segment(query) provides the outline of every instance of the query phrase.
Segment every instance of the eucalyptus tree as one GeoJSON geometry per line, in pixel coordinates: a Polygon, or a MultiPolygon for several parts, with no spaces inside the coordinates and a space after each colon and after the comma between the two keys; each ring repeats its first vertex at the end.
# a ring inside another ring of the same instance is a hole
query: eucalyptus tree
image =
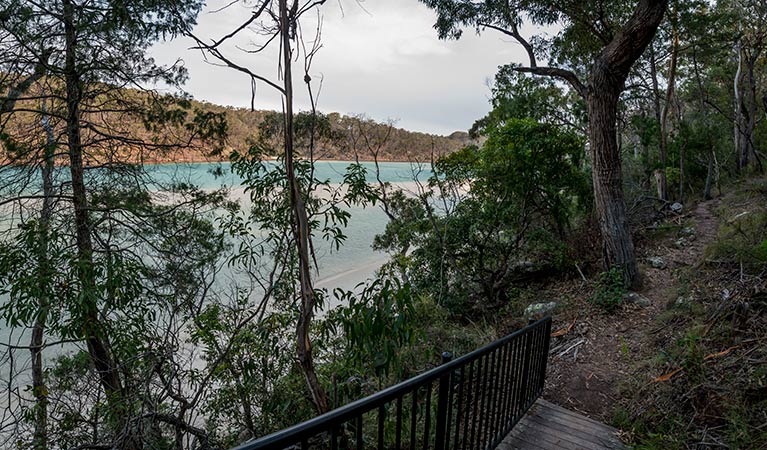
{"type": "MultiPolygon", "coordinates": [[[[187,184],[151,180],[141,163],[146,159],[167,159],[180,149],[198,149],[219,139],[226,128],[221,116],[192,110],[190,102],[182,95],[163,96],[151,89],[158,84],[178,88],[187,75],[181,65],[161,66],[146,54],[148,47],[160,39],[172,37],[192,24],[203,3],[196,0],[142,0],[133,2],[61,0],[52,1],[4,0],[0,3],[0,47],[6,79],[2,101],[3,178],[2,191],[5,223],[20,223],[22,227],[3,230],[1,292],[8,295],[1,309],[6,323],[17,328],[34,323],[32,346],[34,371],[40,371],[43,329],[60,341],[84,344],[92,370],[90,374],[97,384],[88,408],[100,409],[103,402],[108,406],[93,425],[98,433],[75,436],[61,429],[56,441],[84,445],[105,445],[128,448],[140,446],[144,421],[164,420],[162,415],[144,415],[161,407],[147,390],[154,372],[138,364],[152,339],[153,319],[183,283],[199,284],[201,279],[187,279],[171,283],[158,281],[157,274],[163,271],[177,250],[169,247],[177,234],[206,228],[199,215],[211,204],[221,202],[221,195],[204,193],[187,184]],[[42,168],[42,189],[37,188],[38,168],[42,168]],[[41,202],[40,219],[31,219],[41,202]],[[30,266],[29,251],[38,256],[30,266]]],[[[45,410],[44,392],[51,392],[36,383],[34,391],[38,404],[34,446],[44,449],[51,441],[45,434],[45,414],[62,421],[68,413],[45,410]]],[[[218,249],[216,233],[199,233],[195,242],[204,247],[190,249],[189,264],[213,265],[218,249]]],[[[179,429],[189,429],[183,418],[169,424],[179,429]]]]}
{"type": "MultiPolygon", "coordinates": [[[[327,1],[260,0],[255,2],[231,2],[227,7],[241,6],[249,10],[247,18],[231,32],[219,38],[209,39],[189,33],[207,58],[244,74],[250,82],[254,101],[257,86],[265,86],[281,95],[283,108],[277,122],[272,117],[265,121],[249,151],[236,151],[232,157],[234,168],[244,180],[244,185],[253,204],[247,216],[235,219],[227,226],[233,233],[249,238],[238,258],[244,254],[251,260],[261,258],[274,261],[265,275],[255,275],[266,295],[260,307],[263,311],[268,300],[296,313],[295,328],[296,357],[313,406],[319,414],[329,409],[328,396],[315,366],[316,356],[312,342],[312,322],[316,311],[323,299],[323,293],[315,288],[313,281],[317,268],[313,239],[323,237],[337,248],[344,240],[342,229],[350,217],[341,206],[355,200],[354,193],[367,194],[367,188],[348,190],[352,195],[346,196],[341,189],[315,177],[314,160],[318,155],[319,142],[329,123],[316,109],[317,85],[311,74],[312,61],[320,48],[321,28],[320,7],[327,1]],[[277,78],[256,71],[238,55],[245,55],[247,62],[257,58],[268,59],[273,47],[277,47],[277,78]],[[297,114],[294,105],[297,90],[293,83],[296,69],[302,74],[310,108],[307,113],[297,114]],[[317,15],[317,22],[311,28],[312,34],[305,36],[302,24],[309,13],[317,15]],[[239,47],[234,43],[248,33],[252,39],[250,48],[239,47]],[[266,160],[276,156],[276,164],[266,160]]],[[[364,172],[357,166],[347,174],[346,181],[364,186],[364,172]]]]}
{"type": "Polygon", "coordinates": [[[498,31],[514,39],[525,49],[529,60],[528,64],[514,69],[520,72],[556,78],[567,83],[587,102],[589,121],[589,140],[593,178],[594,198],[603,240],[605,266],[619,268],[626,285],[634,285],[641,281],[629,226],[622,184],[621,159],[616,136],[616,123],[620,96],[633,65],[651,42],[666,10],[668,0],[640,0],[636,2],[617,1],[596,3],[592,2],[526,1],[420,0],[438,13],[435,26],[441,38],[460,38],[464,27],[472,27],[479,31],[490,29],[498,31]],[[560,30],[552,35],[541,32],[531,37],[524,37],[523,23],[540,27],[561,26],[560,30]],[[548,65],[538,65],[541,56],[548,56],[550,60],[548,65]]]}
{"type": "Polygon", "coordinates": [[[764,71],[759,69],[767,57],[767,33],[763,25],[767,17],[767,7],[762,1],[742,0],[737,0],[732,2],[723,2],[726,8],[730,8],[737,17],[738,36],[734,45],[737,62],[737,68],[733,82],[734,94],[734,129],[736,153],[736,166],[739,171],[745,169],[750,165],[752,157],[759,170],[763,172],[763,164],[759,155],[755,138],[755,131],[760,118],[759,109],[759,99],[761,90],[763,103],[767,95],[763,87],[764,79],[764,71]]]}

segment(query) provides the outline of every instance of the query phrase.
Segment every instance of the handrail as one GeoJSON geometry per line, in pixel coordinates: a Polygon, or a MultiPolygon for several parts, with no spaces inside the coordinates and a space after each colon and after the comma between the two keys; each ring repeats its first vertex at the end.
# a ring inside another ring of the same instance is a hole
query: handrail
{"type": "Polygon", "coordinates": [[[386,417],[385,405],[396,402],[397,416],[395,448],[402,448],[402,426],[403,398],[410,394],[412,403],[409,448],[415,448],[418,435],[413,425],[418,425],[418,399],[421,388],[426,388],[424,395],[423,434],[420,438],[426,449],[431,438],[430,434],[432,385],[439,384],[436,419],[435,450],[446,450],[452,437],[455,444],[462,443],[464,448],[477,449],[492,449],[540,395],[543,387],[551,326],[551,319],[546,317],[489,344],[453,360],[447,351],[443,356],[443,364],[400,383],[304,422],[240,445],[233,450],[281,449],[300,444],[302,449],[309,449],[309,440],[329,432],[330,448],[337,449],[343,425],[356,420],[352,427],[357,439],[356,448],[370,448],[364,444],[363,416],[378,408],[378,449],[383,447],[383,424],[386,417]],[[493,420],[493,430],[481,431],[484,419],[493,420]],[[473,402],[461,418],[461,411],[468,399],[473,402]],[[458,413],[454,424],[451,415],[454,406],[458,413]],[[503,425],[499,423],[502,414],[506,415],[503,425]],[[483,410],[478,412],[478,402],[482,404],[483,410]],[[489,382],[487,373],[494,371],[489,382]],[[461,434],[461,419],[465,420],[461,434]],[[470,419],[471,406],[475,412],[470,419]],[[449,435],[454,425],[454,436],[449,435]],[[482,447],[482,442],[493,445],[482,447]],[[479,377],[484,368],[484,378],[479,377]],[[464,387],[469,395],[464,397],[464,387]],[[476,436],[477,446],[472,446],[476,436]],[[466,446],[467,438],[472,443],[466,446]],[[458,389],[458,397],[453,396],[458,389]]]}

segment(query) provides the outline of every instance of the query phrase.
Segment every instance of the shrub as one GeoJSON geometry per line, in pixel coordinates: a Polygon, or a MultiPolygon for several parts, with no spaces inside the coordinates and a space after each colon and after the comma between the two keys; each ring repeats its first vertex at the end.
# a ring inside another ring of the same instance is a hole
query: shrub
{"type": "Polygon", "coordinates": [[[590,299],[591,303],[595,304],[607,312],[612,312],[621,306],[625,292],[623,280],[620,270],[613,266],[611,269],[600,274],[593,293],[590,299]]]}

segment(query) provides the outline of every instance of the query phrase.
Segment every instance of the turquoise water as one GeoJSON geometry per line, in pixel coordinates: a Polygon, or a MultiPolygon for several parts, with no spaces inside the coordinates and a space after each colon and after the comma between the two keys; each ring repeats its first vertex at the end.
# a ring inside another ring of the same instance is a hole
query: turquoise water
{"type": "MultiPolygon", "coordinates": [[[[367,278],[388,259],[387,255],[374,251],[371,247],[374,236],[384,231],[388,219],[378,206],[350,208],[351,218],[344,233],[348,237],[340,250],[331,250],[330,245],[317,236],[314,241],[319,266],[315,278],[318,287],[326,288],[330,291],[338,287],[349,290],[367,278]]],[[[242,180],[232,173],[228,163],[191,163],[187,164],[163,164],[146,166],[147,173],[160,184],[170,182],[188,182],[204,189],[231,188],[236,192],[241,186],[242,180]]],[[[423,182],[430,174],[428,167],[409,163],[395,162],[381,162],[379,166],[381,180],[406,188],[412,186],[415,175],[423,182]]],[[[326,180],[333,184],[340,184],[343,180],[343,176],[350,162],[338,161],[320,161],[315,164],[315,175],[317,179],[326,180]]],[[[367,168],[367,178],[369,182],[376,182],[375,165],[369,162],[364,162],[360,164],[367,168]]]]}
{"type": "MultiPolygon", "coordinates": [[[[175,164],[162,164],[146,165],[145,169],[152,179],[160,183],[174,181],[186,181],[205,189],[213,189],[223,186],[231,187],[240,185],[243,181],[231,171],[229,163],[187,163],[175,164]],[[216,176],[213,172],[219,169],[223,176],[216,176]]],[[[430,174],[428,166],[420,166],[416,163],[400,162],[380,162],[379,167],[381,180],[393,183],[406,183],[414,181],[414,171],[418,173],[418,179],[425,180],[430,174]]],[[[342,183],[344,173],[352,162],[342,161],[317,161],[315,165],[315,177],[320,180],[327,180],[331,183],[342,183]]],[[[376,182],[375,165],[371,162],[361,162],[360,164],[367,169],[367,181],[376,182]]]]}

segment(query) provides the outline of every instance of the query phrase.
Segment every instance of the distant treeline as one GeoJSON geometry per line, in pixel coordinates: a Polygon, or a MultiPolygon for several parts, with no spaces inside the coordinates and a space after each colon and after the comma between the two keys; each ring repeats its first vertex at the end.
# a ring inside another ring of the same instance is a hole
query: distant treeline
{"type": "MultiPolygon", "coordinates": [[[[411,131],[395,127],[393,122],[385,123],[378,122],[363,116],[348,116],[334,112],[326,114],[320,114],[333,131],[334,139],[323,139],[314,156],[317,159],[348,160],[373,160],[371,151],[377,150],[379,161],[429,161],[433,155],[451,153],[464,147],[470,142],[469,133],[462,131],[457,131],[447,136],[411,131]]],[[[270,111],[239,108],[194,101],[194,107],[207,112],[224,113],[228,127],[228,137],[224,157],[232,150],[245,151],[258,137],[260,128],[267,117],[278,113],[270,111]]]]}

